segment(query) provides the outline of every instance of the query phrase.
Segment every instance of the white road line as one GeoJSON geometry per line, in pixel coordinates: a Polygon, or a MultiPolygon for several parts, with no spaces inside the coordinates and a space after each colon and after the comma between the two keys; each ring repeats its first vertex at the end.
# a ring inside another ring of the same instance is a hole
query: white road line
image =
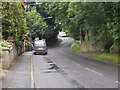
{"type": "Polygon", "coordinates": [[[33,65],[32,61],[33,57],[33,53],[32,52],[31,59],[31,88],[35,88],[34,83],[34,78],[33,69],[33,65]]]}
{"type": "Polygon", "coordinates": [[[84,68],[95,73],[100,74],[98,75],[104,76],[102,74],[91,69],[88,68],[84,68]]]}
{"type": "Polygon", "coordinates": [[[120,84],[120,82],[118,81],[115,82],[120,84]]]}

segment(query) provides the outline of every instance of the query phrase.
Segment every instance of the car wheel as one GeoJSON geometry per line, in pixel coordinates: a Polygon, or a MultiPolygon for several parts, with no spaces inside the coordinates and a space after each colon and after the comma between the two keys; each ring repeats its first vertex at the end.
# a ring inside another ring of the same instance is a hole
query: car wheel
{"type": "Polygon", "coordinates": [[[46,55],[49,53],[45,52],[45,56],[46,55]]]}
{"type": "Polygon", "coordinates": [[[34,52],[34,55],[36,55],[36,52],[34,52]]]}

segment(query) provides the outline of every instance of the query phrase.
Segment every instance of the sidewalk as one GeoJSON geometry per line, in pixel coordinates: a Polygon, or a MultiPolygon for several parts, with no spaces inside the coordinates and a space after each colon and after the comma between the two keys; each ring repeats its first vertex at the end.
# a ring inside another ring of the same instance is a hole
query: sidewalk
{"type": "Polygon", "coordinates": [[[12,65],[10,69],[8,71],[4,77],[3,75],[2,82],[2,88],[31,88],[31,77],[30,70],[31,70],[30,66],[31,62],[31,58],[32,52],[27,52],[23,53],[21,56],[20,55],[16,61],[16,64],[12,65]]]}
{"type": "Polygon", "coordinates": [[[2,89],[2,80],[0,78],[0,90],[2,89]]]}

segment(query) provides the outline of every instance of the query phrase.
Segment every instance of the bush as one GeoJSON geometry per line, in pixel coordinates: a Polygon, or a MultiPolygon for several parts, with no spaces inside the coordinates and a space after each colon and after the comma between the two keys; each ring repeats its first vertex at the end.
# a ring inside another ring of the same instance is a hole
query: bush
{"type": "Polygon", "coordinates": [[[0,44],[0,57],[1,59],[2,48],[0,44]]]}
{"type": "Polygon", "coordinates": [[[2,33],[0,31],[0,41],[2,41],[2,33]]]}
{"type": "Polygon", "coordinates": [[[111,46],[110,51],[110,52],[114,53],[118,53],[120,50],[120,49],[117,43],[115,43],[111,46]]]}
{"type": "Polygon", "coordinates": [[[7,49],[12,49],[12,45],[8,42],[5,40],[1,43],[1,47],[7,49]]]}
{"type": "Polygon", "coordinates": [[[78,40],[76,41],[72,44],[70,48],[73,52],[78,52],[76,53],[81,52],[81,50],[79,46],[79,41],[78,40]]]}

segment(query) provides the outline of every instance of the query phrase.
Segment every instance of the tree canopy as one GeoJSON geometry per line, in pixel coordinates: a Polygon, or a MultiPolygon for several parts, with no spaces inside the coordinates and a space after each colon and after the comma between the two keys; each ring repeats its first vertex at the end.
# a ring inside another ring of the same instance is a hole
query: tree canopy
{"type": "Polygon", "coordinates": [[[13,36],[16,41],[19,42],[22,38],[23,40],[27,31],[27,26],[33,40],[36,36],[42,37],[48,40],[48,41],[52,41],[57,38],[58,31],[66,31],[76,40],[80,40],[80,44],[84,43],[82,42],[87,42],[92,45],[100,46],[104,50],[102,51],[113,52],[120,52],[120,46],[119,48],[120,42],[120,34],[119,30],[120,22],[120,11],[119,13],[120,6],[120,2],[101,2],[97,3],[93,2],[92,3],[76,2],[44,2],[39,5],[38,5],[31,7],[31,11],[27,13],[26,22],[25,21],[25,12],[22,7],[19,3],[7,2],[5,2],[1,5],[3,6],[2,15],[2,23],[3,35],[5,39],[8,35],[9,35],[13,36]]]}
{"type": "Polygon", "coordinates": [[[41,9],[40,7],[38,11],[37,9],[39,8],[37,7],[33,7],[35,6],[31,7],[31,11],[29,13],[28,11],[27,18],[27,23],[28,29],[30,32],[32,39],[34,40],[35,37],[38,37],[46,39],[48,43],[53,41],[54,42],[57,38],[58,30],[56,26],[54,21],[54,17],[52,15],[50,16],[51,15],[45,12],[41,11],[41,9]]]}
{"type": "MultiPolygon", "coordinates": [[[[103,51],[114,52],[120,52],[120,48],[118,47],[120,44],[120,40],[119,35],[120,37],[119,28],[119,21],[120,17],[119,16],[120,14],[118,10],[120,9],[119,2],[115,2],[107,3],[109,2],[103,3],[104,2],[98,3],[94,3],[72,2],[56,2],[52,3],[43,3],[39,5],[39,12],[42,11],[46,12],[54,18],[54,21],[57,26],[60,26],[59,29],[60,30],[68,30],[73,38],[82,42],[80,43],[87,41],[91,44],[94,45],[99,45],[105,50],[103,51]],[[60,25],[59,24],[60,22],[60,25]]],[[[44,13],[43,14],[44,16],[44,13]]]]}
{"type": "Polygon", "coordinates": [[[43,19],[40,14],[36,11],[35,7],[34,6],[31,10],[31,12],[28,12],[26,20],[27,20],[27,23],[28,29],[33,40],[35,37],[43,37],[45,33],[45,29],[48,27],[44,21],[43,20],[43,19]]]}

